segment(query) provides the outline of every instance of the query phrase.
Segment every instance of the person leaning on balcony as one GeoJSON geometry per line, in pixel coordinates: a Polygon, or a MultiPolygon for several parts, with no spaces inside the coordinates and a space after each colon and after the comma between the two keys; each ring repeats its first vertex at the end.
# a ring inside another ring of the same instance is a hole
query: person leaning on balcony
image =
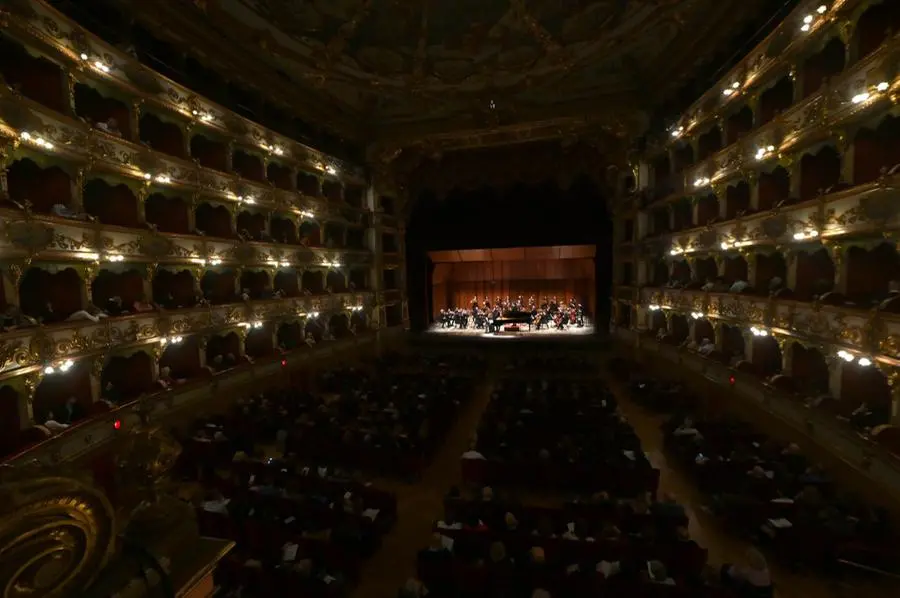
{"type": "Polygon", "coordinates": [[[750,285],[747,281],[741,280],[736,280],[731,286],[729,290],[730,293],[742,293],[748,290],[750,285]]]}
{"type": "Polygon", "coordinates": [[[95,323],[99,322],[100,319],[106,318],[109,316],[93,304],[89,304],[86,310],[79,310],[71,314],[66,320],[69,321],[75,321],[88,320],[95,323]]]}

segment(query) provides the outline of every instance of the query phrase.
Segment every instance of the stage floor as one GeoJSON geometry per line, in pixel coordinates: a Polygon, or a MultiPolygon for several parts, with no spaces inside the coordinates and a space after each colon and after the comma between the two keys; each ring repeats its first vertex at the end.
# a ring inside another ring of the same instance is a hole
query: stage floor
{"type": "Polygon", "coordinates": [[[594,334],[595,330],[592,322],[586,321],[585,326],[580,328],[573,326],[561,331],[554,328],[537,330],[533,328],[529,331],[526,324],[520,332],[487,333],[483,330],[471,327],[466,329],[452,328],[443,328],[438,324],[433,324],[426,333],[438,336],[495,339],[524,338],[538,338],[543,339],[590,336],[594,334]]]}

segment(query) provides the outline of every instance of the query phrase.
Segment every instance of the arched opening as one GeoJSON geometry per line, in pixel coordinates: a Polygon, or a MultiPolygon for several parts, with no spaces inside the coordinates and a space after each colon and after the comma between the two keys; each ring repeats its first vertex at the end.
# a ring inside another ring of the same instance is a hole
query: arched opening
{"type": "Polygon", "coordinates": [[[322,341],[324,333],[324,327],[321,316],[310,314],[307,318],[305,324],[305,332],[306,338],[311,338],[317,343],[322,341]]]}
{"type": "Polygon", "coordinates": [[[862,430],[867,430],[890,422],[892,398],[890,385],[881,370],[873,365],[864,368],[856,363],[841,363],[841,388],[840,392],[842,405],[840,410],[855,428],[862,430]]]}
{"type": "Polygon", "coordinates": [[[382,271],[383,288],[386,290],[399,290],[399,275],[397,270],[388,268],[382,271]]]}
{"type": "Polygon", "coordinates": [[[238,213],[236,221],[239,236],[247,240],[262,241],[268,237],[266,229],[266,218],[264,214],[260,212],[243,210],[238,213]]]}
{"type": "Polygon", "coordinates": [[[325,247],[332,248],[339,248],[343,246],[343,227],[336,223],[326,223],[323,227],[323,238],[325,247]]]}
{"type": "Polygon", "coordinates": [[[220,305],[238,301],[235,285],[236,281],[235,279],[236,273],[232,270],[228,268],[218,268],[214,270],[209,269],[204,272],[201,281],[201,290],[205,299],[214,305],[220,305]]]}
{"type": "Polygon", "coordinates": [[[21,280],[19,292],[19,303],[23,313],[45,324],[51,324],[64,321],[74,314],[84,309],[82,293],[83,283],[77,271],[72,268],[67,268],[53,273],[40,267],[32,267],[27,270],[21,280]]]}
{"type": "Polygon", "coordinates": [[[863,128],[858,131],[854,140],[854,184],[862,185],[877,180],[881,175],[900,163],[900,118],[889,115],[882,119],[875,129],[863,128]]]}
{"type": "Polygon", "coordinates": [[[753,112],[749,106],[745,105],[727,118],[725,127],[727,144],[730,145],[737,142],[753,130],[753,112]]]}
{"type": "Polygon", "coordinates": [[[330,179],[327,179],[322,182],[322,193],[324,197],[330,201],[338,202],[342,202],[343,190],[341,183],[330,179]]]}
{"type": "Polygon", "coordinates": [[[754,336],[751,341],[753,343],[752,352],[752,364],[756,374],[764,378],[768,378],[777,374],[781,373],[782,365],[783,361],[781,351],[777,341],[770,335],[768,336],[754,336]]]}
{"type": "Polygon", "coordinates": [[[696,161],[693,147],[687,143],[682,143],[675,148],[673,170],[674,173],[680,173],[685,169],[693,165],[696,161]]]}
{"type": "Polygon", "coordinates": [[[648,329],[653,335],[658,336],[661,331],[668,332],[668,322],[664,312],[660,310],[652,310],[648,312],[648,329]]]}
{"type": "Polygon", "coordinates": [[[262,159],[256,155],[237,149],[233,151],[232,160],[232,170],[241,177],[248,180],[262,183],[266,183],[266,175],[262,159]]]}
{"type": "Polygon", "coordinates": [[[398,303],[389,305],[385,308],[386,320],[387,327],[399,326],[403,324],[403,316],[402,305],[398,303]]]}
{"type": "Polygon", "coordinates": [[[840,183],[841,171],[841,156],[833,146],[824,146],[814,154],[804,154],[801,161],[800,201],[813,199],[840,183]]]}
{"type": "Polygon", "coordinates": [[[353,184],[346,184],[344,191],[344,201],[352,207],[359,209],[365,209],[365,187],[353,184]]]}
{"type": "Polygon", "coordinates": [[[292,351],[298,348],[305,346],[303,328],[299,322],[289,322],[281,324],[278,328],[277,335],[278,347],[283,351],[292,351]]]}
{"type": "Polygon", "coordinates": [[[148,145],[153,149],[172,156],[183,159],[187,158],[184,136],[182,130],[177,124],[163,120],[152,113],[142,113],[139,123],[139,129],[140,141],[148,145]]]}
{"type": "Polygon", "coordinates": [[[653,286],[658,287],[666,286],[669,282],[669,269],[665,260],[658,259],[653,262],[652,279],[653,286]]]}
{"type": "Polygon", "coordinates": [[[64,94],[63,75],[59,66],[42,57],[33,57],[21,44],[3,35],[0,39],[0,74],[7,85],[16,89],[24,96],[59,113],[65,113],[67,108],[67,99],[64,94]]]}
{"type": "Polygon", "coordinates": [[[298,240],[297,229],[293,221],[289,218],[276,215],[272,215],[270,223],[271,231],[271,235],[274,241],[278,243],[293,244],[297,244],[298,240]]]}
{"type": "Polygon", "coordinates": [[[704,258],[697,258],[694,263],[693,270],[694,276],[690,285],[691,288],[699,288],[707,283],[715,281],[718,276],[718,269],[714,257],[706,257],[704,258]]]}
{"type": "Polygon", "coordinates": [[[740,360],[744,360],[746,355],[745,338],[742,330],[739,326],[733,325],[722,324],[720,332],[722,339],[721,344],[722,350],[729,362],[733,364],[740,360]]]}
{"type": "Polygon", "coordinates": [[[35,424],[43,424],[50,420],[66,425],[76,424],[89,416],[93,411],[93,405],[90,374],[91,366],[89,359],[75,362],[66,372],[57,370],[54,374],[45,375],[35,389],[32,406],[35,424]]]}
{"type": "Polygon", "coordinates": [[[140,227],[140,222],[138,211],[138,200],[130,188],[124,184],[111,185],[102,179],[92,179],[85,184],[83,194],[84,207],[86,212],[104,224],[133,228],[140,227]]]}
{"type": "Polygon", "coordinates": [[[348,315],[343,313],[333,314],[330,319],[329,317],[328,328],[330,333],[333,338],[338,340],[346,338],[352,335],[350,331],[349,320],[348,315]]]}
{"type": "Polygon", "coordinates": [[[355,269],[351,269],[349,273],[349,280],[350,282],[348,290],[353,291],[369,290],[368,278],[369,274],[367,270],[357,268],[355,269]]]}
{"type": "Polygon", "coordinates": [[[181,197],[173,196],[168,196],[162,193],[153,193],[146,198],[144,209],[147,223],[154,225],[160,232],[178,234],[191,234],[189,215],[189,206],[181,197]]]}
{"type": "Polygon", "coordinates": [[[682,284],[687,284],[691,282],[692,274],[690,266],[686,260],[681,259],[673,260],[672,280],[682,284]]]}
{"type": "Polygon", "coordinates": [[[198,204],[195,215],[196,228],[201,232],[208,236],[222,238],[234,238],[237,232],[233,230],[231,214],[227,207],[220,205],[215,205],[205,202],[198,204]]]}
{"type": "Polygon", "coordinates": [[[316,198],[321,197],[321,186],[319,178],[316,176],[302,171],[297,174],[297,190],[301,193],[308,196],[316,198]]]}
{"type": "Polygon", "coordinates": [[[806,396],[815,397],[829,392],[829,367],[823,355],[814,348],[807,348],[794,341],[789,349],[792,353],[791,358],[791,370],[790,375],[794,378],[797,388],[802,389],[806,396]]]}
{"type": "MultiPolygon", "coordinates": [[[[748,265],[746,259],[740,254],[726,256],[724,264],[724,270],[723,277],[728,285],[730,286],[739,281],[749,282],[748,271],[748,265]]],[[[748,288],[743,292],[748,292],[752,290],[748,288]]]]}
{"type": "Polygon", "coordinates": [[[715,343],[716,336],[714,328],[708,320],[704,318],[699,318],[693,321],[693,335],[692,340],[699,344],[705,339],[709,339],[710,342],[715,343]]]}
{"type": "Polygon", "coordinates": [[[241,272],[240,281],[240,285],[242,290],[242,294],[247,294],[253,300],[269,299],[274,294],[268,271],[262,270],[245,269],[241,272]]]}
{"type": "Polygon", "coordinates": [[[391,233],[382,233],[382,248],[384,253],[398,253],[399,249],[399,245],[397,239],[395,235],[391,233]]]}
{"type": "Polygon", "coordinates": [[[760,97],[758,119],[757,125],[761,126],[769,122],[786,110],[792,106],[794,94],[794,84],[790,76],[784,76],[776,83],[765,91],[760,97]]]}
{"type": "Polygon", "coordinates": [[[103,397],[115,403],[126,403],[146,393],[153,391],[155,387],[153,378],[154,368],[153,358],[147,353],[143,351],[137,351],[128,356],[117,355],[110,358],[103,369],[101,377],[101,385],[103,397]]]}
{"type": "Polygon", "coordinates": [[[20,421],[19,405],[22,398],[14,387],[7,384],[0,386],[0,458],[6,457],[24,447],[23,444],[27,443],[27,438],[22,429],[27,422],[20,421]]]}
{"type": "Polygon", "coordinates": [[[346,248],[356,251],[368,251],[366,236],[367,229],[363,226],[355,227],[346,227],[346,248]]]}
{"type": "Polygon", "coordinates": [[[245,354],[253,359],[261,359],[273,356],[275,348],[273,345],[273,328],[274,324],[270,322],[266,322],[260,327],[255,327],[249,330],[245,342],[245,354]]]}
{"type": "Polygon", "coordinates": [[[279,269],[276,273],[273,281],[274,291],[279,293],[283,296],[288,297],[296,297],[300,295],[300,291],[299,278],[297,272],[293,269],[279,269]]]}
{"type": "Polygon", "coordinates": [[[44,214],[52,214],[54,205],[58,204],[68,208],[72,202],[72,181],[68,174],[60,168],[55,166],[44,168],[26,157],[12,162],[7,171],[7,180],[9,199],[23,206],[28,202],[34,212],[44,214]]]}
{"type": "Polygon", "coordinates": [[[115,136],[130,140],[134,139],[130,124],[131,122],[129,107],[123,102],[111,97],[104,96],[100,91],[88,85],[81,83],[76,83],[74,87],[74,97],[75,111],[77,116],[89,122],[93,127],[115,136]]]}
{"type": "Polygon", "coordinates": [[[718,126],[714,126],[709,130],[698,138],[698,155],[700,161],[704,160],[722,149],[722,132],[718,126]]]}
{"type": "Polygon", "coordinates": [[[668,154],[664,154],[653,161],[654,185],[656,195],[655,199],[661,198],[669,195],[674,192],[674,187],[671,180],[672,174],[671,166],[668,154]]]}
{"type": "Polygon", "coordinates": [[[98,272],[91,286],[91,299],[94,305],[100,308],[109,315],[113,317],[135,312],[135,305],[145,301],[144,292],[144,279],[141,271],[124,266],[118,267],[111,265],[105,267],[98,272]]]}
{"type": "Polygon", "coordinates": [[[834,288],[835,273],[834,264],[827,250],[821,248],[811,252],[799,252],[796,257],[797,261],[796,272],[796,286],[794,290],[795,297],[800,300],[807,301],[830,292],[834,288]]]}
{"type": "Polygon", "coordinates": [[[192,273],[186,269],[174,272],[170,270],[161,268],[156,271],[152,281],[153,297],[153,302],[168,310],[190,308],[197,305],[199,297],[195,286],[196,282],[192,273]]]}
{"type": "Polygon", "coordinates": [[[670,317],[670,324],[669,329],[670,333],[669,342],[679,345],[685,342],[688,338],[690,330],[687,317],[681,314],[672,314],[670,317]]]}
{"type": "MultiPolygon", "coordinates": [[[[351,312],[350,319],[350,326],[351,332],[358,335],[369,330],[369,319],[366,310],[358,309],[351,312]]],[[[630,313],[629,310],[623,309],[623,311],[630,313]]],[[[625,325],[629,327],[629,324],[625,325]]]]}
{"type": "Polygon", "coordinates": [[[671,207],[675,226],[673,230],[679,231],[691,228],[693,225],[693,211],[691,203],[688,198],[681,198],[672,203],[671,207]]]}
{"type": "Polygon", "coordinates": [[[741,181],[734,185],[729,185],[726,190],[726,219],[732,219],[746,214],[750,211],[751,205],[751,193],[749,184],[745,181],[741,181]]]}
{"type": "Polygon", "coordinates": [[[206,361],[207,367],[211,368],[214,372],[221,372],[230,369],[239,365],[241,357],[241,342],[237,332],[231,332],[221,335],[212,335],[207,342],[206,353],[206,361]]]}
{"type": "Polygon", "coordinates": [[[720,207],[718,198],[714,193],[710,193],[697,199],[698,203],[698,226],[704,226],[713,223],[719,218],[720,212],[720,207]]]}
{"type": "Polygon", "coordinates": [[[788,172],[785,168],[779,166],[770,172],[761,172],[758,181],[758,201],[759,211],[765,211],[770,210],[783,203],[790,203],[790,176],[788,172]]]}
{"type": "Polygon", "coordinates": [[[198,338],[193,336],[177,337],[181,339],[176,342],[168,342],[160,357],[159,364],[161,378],[168,378],[176,380],[190,380],[201,376],[203,371],[201,365],[198,338]]]}
{"type": "Polygon", "coordinates": [[[308,291],[312,294],[315,295],[324,293],[325,288],[323,278],[321,272],[317,271],[304,271],[301,279],[303,291],[308,291]]]}
{"type": "Polygon", "coordinates": [[[900,30],[900,6],[895,2],[883,1],[869,7],[858,19],[854,32],[853,41],[855,45],[857,61],[862,60],[889,40],[889,35],[900,30]]]}
{"type": "Polygon", "coordinates": [[[305,220],[300,224],[299,231],[300,241],[302,245],[313,247],[321,247],[321,241],[320,228],[317,222],[310,220],[305,220]]]}
{"type": "Polygon", "coordinates": [[[846,254],[847,264],[847,298],[866,307],[887,298],[890,282],[900,280],[900,261],[896,250],[893,244],[881,243],[875,247],[869,250],[859,247],[850,247],[846,254]]]}
{"type": "Polygon", "coordinates": [[[755,288],[758,293],[767,295],[779,293],[787,284],[787,267],[783,254],[776,252],[769,254],[756,254],[756,273],[755,288]]]}
{"type": "Polygon", "coordinates": [[[334,293],[342,293],[347,291],[345,278],[342,272],[333,270],[329,270],[326,275],[326,289],[334,293]]]}
{"type": "Polygon", "coordinates": [[[838,37],[833,37],[825,45],[821,51],[807,59],[802,68],[802,97],[806,99],[819,91],[829,79],[838,75],[844,70],[846,53],[844,45],[838,37]]]}
{"type": "Polygon", "coordinates": [[[277,188],[288,191],[294,191],[294,180],[292,174],[291,168],[271,161],[267,166],[266,179],[277,188]]]}
{"type": "Polygon", "coordinates": [[[228,161],[228,147],[226,143],[212,139],[200,134],[196,134],[191,137],[190,145],[191,157],[199,162],[201,166],[222,172],[229,172],[228,161]]]}
{"type": "Polygon", "coordinates": [[[670,214],[668,206],[661,207],[658,207],[651,210],[652,224],[652,232],[655,236],[672,232],[672,223],[670,219],[670,214]]]}

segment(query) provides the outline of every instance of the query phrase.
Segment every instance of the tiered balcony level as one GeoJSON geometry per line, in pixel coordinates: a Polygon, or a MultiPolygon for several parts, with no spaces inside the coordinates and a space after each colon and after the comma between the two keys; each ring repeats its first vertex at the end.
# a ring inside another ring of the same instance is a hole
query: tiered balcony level
{"type": "Polygon", "coordinates": [[[396,219],[395,200],[368,185],[362,171],[279,135],[218,106],[154,72],[86,32],[37,0],[0,9],[0,76],[0,261],[3,267],[1,306],[6,312],[0,344],[0,417],[5,455],[52,436],[51,458],[67,458],[79,455],[136,415],[134,409],[166,411],[213,390],[275,374],[284,366],[368,341],[367,330],[403,324],[403,228],[396,219]],[[71,398],[79,415],[93,421],[58,434],[41,426],[49,417],[64,421],[71,398]],[[110,315],[97,317],[95,307],[110,315]]]}
{"type": "MultiPolygon", "coordinates": [[[[900,424],[900,297],[900,262],[897,240],[900,229],[900,34],[900,4],[886,1],[806,2],[722,81],[701,98],[636,169],[637,192],[625,199],[619,214],[614,323],[620,328],[636,328],[677,346],[710,338],[717,346],[710,358],[767,381],[777,389],[808,396],[827,393],[839,400],[830,409],[846,417],[863,402],[877,409],[885,424],[900,424]],[[742,293],[731,288],[739,280],[749,285],[742,293]]],[[[885,441],[897,434],[897,428],[874,430],[885,441]]]]}

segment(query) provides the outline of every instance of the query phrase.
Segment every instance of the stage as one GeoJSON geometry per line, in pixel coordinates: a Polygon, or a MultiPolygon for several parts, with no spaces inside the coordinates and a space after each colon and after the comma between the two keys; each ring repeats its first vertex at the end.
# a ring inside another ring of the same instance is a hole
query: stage
{"type": "Polygon", "coordinates": [[[434,324],[428,329],[427,334],[437,336],[495,339],[526,338],[537,338],[545,340],[554,338],[583,337],[594,335],[595,331],[594,324],[586,319],[584,327],[571,326],[564,330],[559,330],[555,328],[546,328],[538,330],[533,327],[530,331],[527,325],[520,325],[520,332],[511,332],[502,331],[498,333],[489,333],[471,326],[465,329],[455,328],[445,328],[439,324],[434,324]]]}

